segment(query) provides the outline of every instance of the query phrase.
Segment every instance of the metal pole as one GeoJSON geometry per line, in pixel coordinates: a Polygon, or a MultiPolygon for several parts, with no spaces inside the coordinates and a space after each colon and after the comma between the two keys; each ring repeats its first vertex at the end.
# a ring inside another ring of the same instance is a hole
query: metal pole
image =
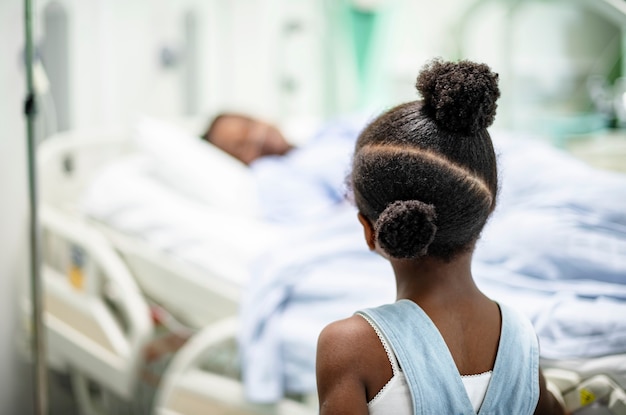
{"type": "Polygon", "coordinates": [[[40,271],[40,245],[38,215],[38,200],[37,193],[35,125],[36,111],[36,96],[34,88],[33,71],[32,7],[32,0],[25,0],[24,5],[25,37],[25,59],[27,90],[27,95],[24,109],[27,127],[29,196],[30,218],[30,262],[32,329],[32,350],[34,365],[34,390],[35,414],[40,415],[47,415],[48,393],[45,340],[44,338],[43,317],[42,285],[40,271]]]}

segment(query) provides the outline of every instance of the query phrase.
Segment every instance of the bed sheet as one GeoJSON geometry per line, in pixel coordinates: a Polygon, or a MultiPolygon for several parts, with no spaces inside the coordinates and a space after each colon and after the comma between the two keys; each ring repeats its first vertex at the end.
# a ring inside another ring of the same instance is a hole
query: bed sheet
{"type": "Polygon", "coordinates": [[[325,215],[327,211],[343,201],[346,195],[346,178],[348,174],[355,140],[359,132],[372,116],[365,113],[343,116],[321,125],[303,145],[293,150],[284,156],[272,156],[259,159],[251,164],[251,172],[255,179],[262,217],[269,222],[291,225],[298,225],[325,215]]]}
{"type": "Polygon", "coordinates": [[[132,154],[114,161],[100,172],[79,198],[80,209],[83,214],[116,230],[143,240],[156,249],[204,269],[211,270],[243,286],[250,275],[250,260],[264,255],[281,239],[286,227],[315,222],[316,218],[323,216],[344,199],[346,173],[356,135],[370,115],[356,114],[343,117],[314,130],[303,145],[283,157],[266,157],[246,167],[226,153],[172,123],[147,117],[139,118],[130,139],[136,149],[132,154]]]}
{"type": "MultiPolygon", "coordinates": [[[[116,229],[144,239],[154,247],[198,266],[216,269],[247,288],[243,291],[239,340],[246,395],[252,401],[272,402],[289,392],[310,393],[315,390],[314,358],[317,335],[328,322],[349,316],[358,309],[395,301],[394,279],[389,264],[367,249],[354,207],[344,201],[344,181],[352,145],[359,128],[352,118],[347,124],[344,119],[320,132],[318,147],[315,139],[289,158],[266,160],[253,169],[258,185],[272,190],[261,204],[267,217],[261,220],[191,201],[172,186],[151,173],[155,167],[152,158],[137,154],[104,170],[84,195],[84,212],[116,229]],[[318,162],[326,155],[334,167],[318,162]],[[297,159],[306,166],[299,173],[297,159]]],[[[536,140],[499,131],[492,134],[499,157],[501,189],[497,208],[484,231],[475,254],[474,275],[480,287],[493,298],[516,307],[531,318],[540,338],[542,357],[554,359],[583,358],[626,352],[626,204],[626,176],[593,169],[568,155],[536,140]]]]}
{"type": "Polygon", "coordinates": [[[144,241],[158,251],[179,259],[195,266],[202,270],[208,270],[242,286],[248,281],[250,274],[248,267],[252,259],[260,255],[280,237],[280,228],[264,222],[254,217],[207,205],[176,191],[153,174],[158,167],[150,157],[137,153],[115,161],[101,171],[80,198],[81,211],[88,217],[116,230],[144,241]]]}
{"type": "MultiPolygon", "coordinates": [[[[626,352],[626,219],[623,212],[626,201],[626,176],[595,170],[544,143],[510,134],[494,133],[499,156],[502,192],[497,209],[487,226],[477,247],[473,272],[479,286],[491,297],[519,309],[531,319],[540,339],[542,357],[551,359],[586,358],[626,352]]],[[[333,213],[322,216],[306,230],[293,227],[289,246],[293,256],[269,255],[258,262],[252,280],[243,298],[239,339],[247,398],[260,402],[271,402],[287,393],[310,393],[315,391],[315,350],[317,335],[328,322],[347,317],[360,308],[392,302],[395,298],[393,275],[388,263],[367,249],[353,207],[348,204],[338,204],[333,213]]]]}
{"type": "MultiPolygon", "coordinates": [[[[347,205],[337,209],[336,215],[310,231],[294,236],[294,241],[289,244],[292,254],[288,257],[265,257],[259,262],[242,302],[240,341],[245,383],[248,399],[261,402],[270,402],[286,393],[312,393],[315,389],[315,349],[317,336],[323,327],[331,321],[347,317],[360,308],[393,302],[395,298],[393,274],[387,262],[369,251],[366,247],[352,207],[347,205]]],[[[626,352],[626,318],[625,285],[607,283],[596,286],[591,278],[586,285],[570,286],[565,282],[542,280],[509,270],[503,267],[476,261],[473,271],[478,285],[492,298],[517,308],[531,319],[540,339],[542,358],[590,357],[606,354],[626,352]]]]}

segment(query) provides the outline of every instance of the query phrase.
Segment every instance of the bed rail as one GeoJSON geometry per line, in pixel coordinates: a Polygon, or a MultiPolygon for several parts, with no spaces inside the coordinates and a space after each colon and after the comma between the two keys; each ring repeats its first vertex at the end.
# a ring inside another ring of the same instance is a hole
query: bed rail
{"type": "MultiPolygon", "coordinates": [[[[314,403],[305,403],[289,399],[284,399],[277,403],[264,405],[248,402],[245,398],[242,384],[233,373],[206,366],[208,361],[215,361],[216,356],[223,352],[223,348],[228,348],[226,354],[237,359],[236,344],[237,318],[230,317],[205,328],[193,336],[176,354],[166,370],[161,387],[158,392],[153,415],[196,415],[209,413],[217,415],[250,415],[255,414],[294,415],[313,415],[319,413],[314,403]]],[[[227,365],[232,372],[232,365],[227,365]]]]}
{"type": "Polygon", "coordinates": [[[105,131],[70,131],[57,134],[48,138],[40,144],[37,150],[39,185],[42,203],[58,208],[71,208],[86,186],[103,166],[121,155],[132,151],[132,142],[129,138],[129,133],[122,129],[114,129],[105,131]]]}
{"type": "Polygon", "coordinates": [[[210,270],[207,266],[201,269],[176,258],[159,252],[142,241],[114,230],[104,225],[100,226],[96,222],[94,225],[106,238],[116,250],[134,277],[136,282],[146,296],[165,308],[180,320],[194,329],[198,329],[227,317],[236,315],[239,307],[241,287],[234,282],[223,278],[222,273],[210,270]],[[174,284],[177,289],[172,289],[174,284]]]}
{"type": "Polygon", "coordinates": [[[52,367],[67,372],[77,371],[114,392],[123,398],[131,398],[138,379],[140,367],[143,362],[142,348],[153,335],[153,326],[148,306],[126,266],[112,249],[107,240],[80,220],[44,204],[41,208],[42,246],[42,275],[44,286],[44,322],[47,333],[49,363],[52,367]]]}

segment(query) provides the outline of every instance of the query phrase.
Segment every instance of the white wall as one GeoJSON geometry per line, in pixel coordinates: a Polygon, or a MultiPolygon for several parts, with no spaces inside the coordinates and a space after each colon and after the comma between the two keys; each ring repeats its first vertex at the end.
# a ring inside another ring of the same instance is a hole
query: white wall
{"type": "MultiPolygon", "coordinates": [[[[194,12],[197,19],[197,78],[195,82],[198,114],[208,114],[221,109],[239,110],[274,119],[286,114],[295,115],[324,111],[325,80],[319,78],[323,68],[323,1],[264,0],[260,1],[186,0],[40,0],[36,3],[40,18],[51,4],[61,7],[67,13],[69,48],[69,96],[71,127],[77,129],[130,124],[142,113],[163,117],[177,117],[186,114],[185,76],[187,72],[184,39],[184,20],[186,12],[194,12]],[[165,48],[175,56],[169,67],[162,63],[162,53],[165,48]],[[287,79],[297,86],[297,93],[292,93],[283,88],[287,79]],[[293,22],[301,28],[290,35],[287,26],[293,22]]],[[[37,19],[39,40],[45,35],[41,19],[37,19]]]]}
{"type": "Polygon", "coordinates": [[[22,2],[18,0],[2,0],[0,4],[0,42],[2,53],[0,60],[0,165],[2,169],[0,176],[0,201],[1,205],[0,226],[0,320],[0,408],[1,414],[32,414],[33,391],[30,368],[24,364],[21,353],[17,349],[22,333],[16,297],[18,284],[28,279],[27,238],[28,233],[27,216],[27,179],[25,126],[22,110],[25,91],[25,81],[23,69],[20,64],[20,54],[23,41],[22,2]]]}
{"type": "MultiPolygon", "coordinates": [[[[180,52],[180,40],[176,35],[174,24],[165,18],[170,12],[165,1],[135,0],[131,2],[96,0],[89,1],[69,0],[61,0],[53,2],[63,7],[68,16],[70,91],[70,99],[72,128],[92,128],[101,126],[122,125],[129,122],[141,112],[164,116],[179,112],[182,102],[178,68],[165,68],[160,65],[160,52],[162,47],[170,47],[176,54],[180,52]]],[[[45,9],[52,1],[44,0],[38,2],[38,24],[45,9]]],[[[46,35],[40,27],[38,31],[39,38],[46,35]]]]}

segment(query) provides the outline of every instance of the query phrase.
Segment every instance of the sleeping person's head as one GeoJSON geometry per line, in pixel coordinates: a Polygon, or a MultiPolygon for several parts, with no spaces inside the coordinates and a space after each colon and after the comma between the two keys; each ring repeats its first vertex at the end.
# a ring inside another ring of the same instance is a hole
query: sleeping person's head
{"type": "Polygon", "coordinates": [[[294,147],[286,141],[279,129],[268,123],[243,114],[231,113],[224,113],[215,117],[203,137],[206,140],[247,165],[262,156],[275,155],[284,155],[294,147]]]}

